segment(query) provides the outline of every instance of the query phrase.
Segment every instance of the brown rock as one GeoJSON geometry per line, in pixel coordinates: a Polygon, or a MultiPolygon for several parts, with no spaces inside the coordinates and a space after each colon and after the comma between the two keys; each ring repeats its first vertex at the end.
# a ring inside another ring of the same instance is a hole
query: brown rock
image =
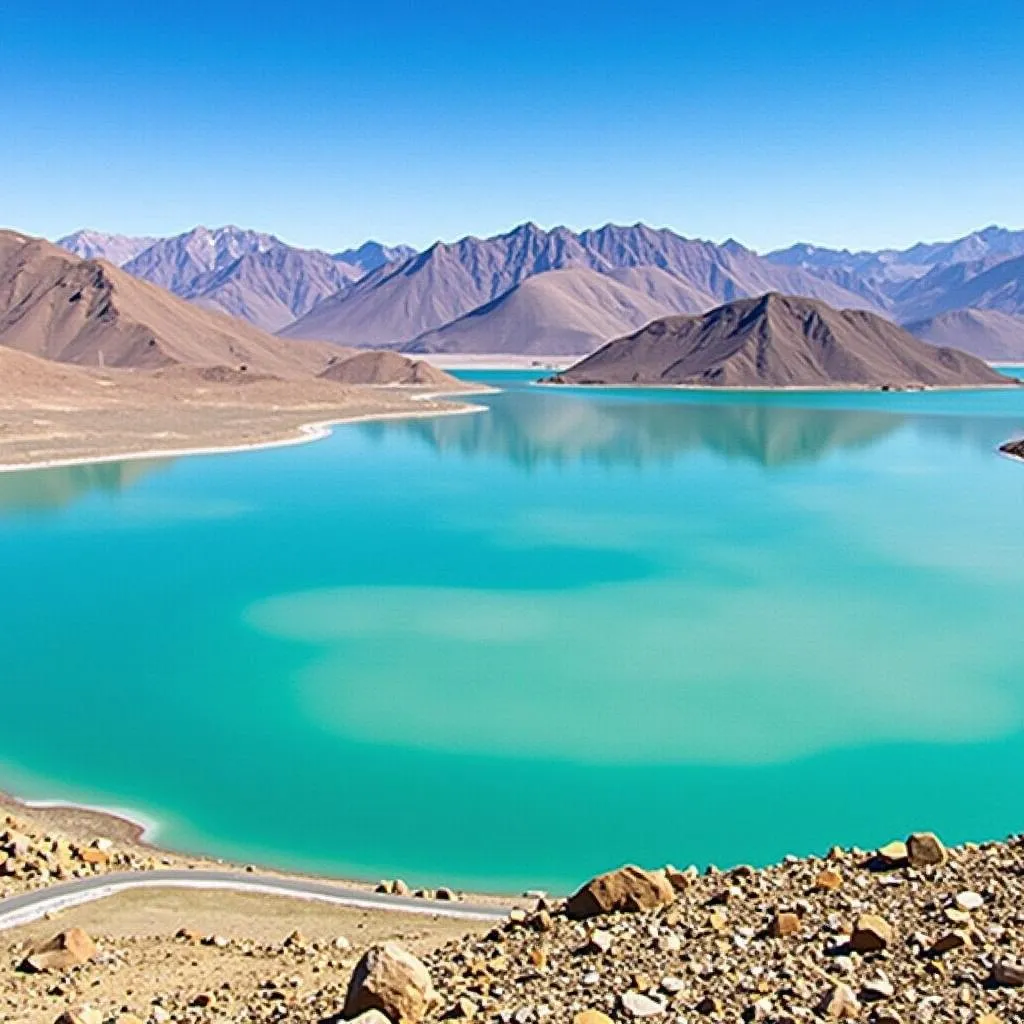
{"type": "Polygon", "coordinates": [[[850,941],[850,948],[856,952],[865,953],[876,952],[884,949],[893,942],[893,930],[891,926],[885,919],[873,914],[862,914],[857,920],[850,941]]]}
{"type": "Polygon", "coordinates": [[[1024,965],[1010,961],[997,961],[992,970],[992,980],[996,985],[1011,987],[1019,987],[1024,986],[1024,965]]]}
{"type": "Polygon", "coordinates": [[[930,947],[928,953],[933,956],[938,956],[954,950],[961,949],[971,944],[969,936],[966,931],[957,929],[946,932],[930,947]]]}
{"type": "Polygon", "coordinates": [[[588,1009],[575,1015],[573,1019],[573,1024],[613,1024],[612,1019],[602,1012],[595,1009],[588,1009]]]}
{"type": "Polygon", "coordinates": [[[720,1015],[721,1011],[721,1005],[718,1000],[710,996],[705,996],[694,1007],[695,1011],[705,1016],[720,1015]]]}
{"type": "Polygon", "coordinates": [[[825,993],[819,1007],[819,1012],[830,1019],[839,1020],[852,1020],[858,1018],[860,1014],[860,1004],[853,990],[843,982],[835,985],[825,993]]]}
{"type": "Polygon", "coordinates": [[[396,943],[388,942],[370,948],[358,963],[349,982],[344,1011],[345,1018],[354,1017],[368,1010],[379,1010],[395,1024],[417,1024],[439,1004],[439,998],[426,967],[421,961],[396,943]]]}
{"type": "Polygon", "coordinates": [[[842,885],[842,876],[839,871],[831,868],[826,868],[818,874],[813,885],[816,889],[832,891],[838,890],[842,885]]]}
{"type": "Polygon", "coordinates": [[[937,836],[929,832],[911,834],[906,842],[907,858],[911,866],[917,868],[933,866],[940,866],[946,863],[947,855],[945,848],[937,836]]]}
{"type": "Polygon", "coordinates": [[[52,970],[62,970],[89,962],[97,953],[97,947],[91,938],[80,928],[72,928],[58,934],[43,944],[35,948],[22,964],[22,968],[36,972],[52,970]]]}
{"type": "Polygon", "coordinates": [[[671,903],[675,897],[675,891],[663,873],[647,871],[632,864],[590,880],[567,901],[566,912],[570,918],[581,919],[616,912],[635,912],[647,910],[671,903]]]}
{"type": "Polygon", "coordinates": [[[773,918],[770,925],[770,932],[773,937],[780,938],[796,934],[800,929],[801,922],[799,917],[796,913],[790,912],[777,912],[773,918]]]}

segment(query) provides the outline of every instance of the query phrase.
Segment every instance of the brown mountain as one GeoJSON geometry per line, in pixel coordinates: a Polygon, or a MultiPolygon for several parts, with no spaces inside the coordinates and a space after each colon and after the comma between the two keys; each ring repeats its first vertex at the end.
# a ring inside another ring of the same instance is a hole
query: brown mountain
{"type": "Polygon", "coordinates": [[[859,310],[837,310],[819,301],[770,293],[761,297],[731,302],[701,316],[672,316],[657,320],[631,335],[613,341],[553,379],[570,384],[765,387],[902,387],[937,386],[962,387],[1005,385],[1010,382],[977,358],[955,349],[930,346],[879,315],[859,310]]]}
{"type": "MultiPolygon", "coordinates": [[[[46,359],[82,365],[155,370],[175,366],[236,372],[290,379],[312,378],[349,353],[325,342],[283,341],[242,320],[201,309],[155,285],[139,279],[102,260],[84,260],[48,242],[9,231],[0,231],[0,345],[46,359]]],[[[373,383],[404,383],[419,374],[412,360],[393,354],[386,365],[378,366],[373,383]]],[[[456,386],[453,378],[440,374],[446,381],[431,380],[431,386],[456,386]]],[[[353,379],[346,383],[372,383],[353,379]]]]}
{"type": "Polygon", "coordinates": [[[448,390],[457,383],[452,376],[424,361],[412,359],[394,352],[363,350],[334,357],[319,376],[323,379],[354,385],[394,385],[424,387],[435,387],[448,390]]]}

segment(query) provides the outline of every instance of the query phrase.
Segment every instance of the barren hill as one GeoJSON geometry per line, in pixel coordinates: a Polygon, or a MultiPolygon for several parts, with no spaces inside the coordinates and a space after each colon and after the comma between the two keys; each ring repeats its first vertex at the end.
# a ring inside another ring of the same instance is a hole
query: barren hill
{"type": "Polygon", "coordinates": [[[657,320],[634,334],[615,340],[555,378],[572,384],[729,386],[738,387],[897,387],[942,386],[961,387],[1005,385],[1010,382],[982,361],[956,349],[932,347],[879,315],[857,310],[836,310],[821,302],[771,293],[764,296],[728,303],[702,316],[674,316],[657,320]]]}
{"type": "MultiPolygon", "coordinates": [[[[494,301],[434,331],[422,335],[403,349],[411,352],[506,353],[552,355],[588,353],[610,339],[672,311],[678,311],[689,296],[686,286],[658,268],[631,269],[623,272],[641,288],[579,266],[571,269],[553,270],[530,277],[494,301]]],[[[691,302],[701,309],[698,299],[691,302]]]]}
{"type": "Polygon", "coordinates": [[[909,332],[932,344],[954,346],[986,360],[1010,362],[1024,362],[1024,315],[1014,315],[993,310],[966,309],[949,312],[929,319],[905,325],[909,332]]]}
{"type": "Polygon", "coordinates": [[[310,376],[322,370],[334,349],[329,345],[287,343],[239,320],[200,309],[103,261],[81,260],[50,243],[11,232],[0,232],[0,344],[53,360],[85,365],[148,368],[177,364],[226,367],[282,377],[310,376]]]}
{"type": "Polygon", "coordinates": [[[434,387],[445,390],[451,390],[453,386],[462,386],[448,373],[421,360],[414,360],[394,352],[365,350],[334,357],[319,375],[322,379],[353,385],[392,385],[422,387],[434,387]]]}

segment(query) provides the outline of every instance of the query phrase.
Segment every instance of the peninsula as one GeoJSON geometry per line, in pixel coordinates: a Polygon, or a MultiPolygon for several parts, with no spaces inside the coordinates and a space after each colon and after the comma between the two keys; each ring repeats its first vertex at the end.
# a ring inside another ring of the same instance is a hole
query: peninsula
{"type": "Polygon", "coordinates": [[[107,458],[241,448],[323,436],[323,423],[367,417],[421,415],[466,411],[472,407],[433,396],[479,390],[424,362],[391,352],[346,349],[328,343],[284,340],[242,320],[203,309],[101,260],[79,258],[44,240],[0,230],[0,468],[93,461],[107,458]]]}

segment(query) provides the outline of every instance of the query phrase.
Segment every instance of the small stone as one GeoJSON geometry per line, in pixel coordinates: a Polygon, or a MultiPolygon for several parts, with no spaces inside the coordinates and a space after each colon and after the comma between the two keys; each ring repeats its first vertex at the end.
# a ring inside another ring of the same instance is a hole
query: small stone
{"type": "Polygon", "coordinates": [[[639,992],[630,991],[623,994],[620,998],[622,1009],[627,1015],[633,1018],[644,1018],[662,1015],[665,1011],[665,1005],[639,992]]]}
{"type": "Polygon", "coordinates": [[[933,832],[913,833],[906,841],[907,859],[912,867],[917,868],[944,865],[947,859],[947,854],[944,846],[933,832]]]}
{"type": "Polygon", "coordinates": [[[56,1024],[103,1024],[103,1014],[99,1011],[88,1006],[81,1007],[67,1010],[57,1018],[56,1024]]]}
{"type": "Polygon", "coordinates": [[[840,889],[842,885],[842,876],[839,871],[831,868],[826,868],[819,873],[815,879],[814,888],[821,890],[834,891],[840,889]]]}
{"type": "Polygon", "coordinates": [[[873,1024],[903,1024],[903,1020],[899,1014],[893,1010],[887,1009],[876,1011],[873,1020],[873,1024]]]}
{"type": "Polygon", "coordinates": [[[765,997],[755,1001],[744,1009],[742,1015],[743,1022],[759,1022],[768,1019],[772,1011],[772,1003],[769,998],[765,997]]]}
{"type": "Polygon", "coordinates": [[[366,952],[356,967],[350,980],[345,1001],[344,1017],[353,1017],[367,1010],[376,1009],[394,1021],[401,1021],[405,1024],[417,1024],[438,1005],[439,1000],[426,967],[421,961],[396,943],[388,942],[372,947],[366,952]]]}
{"type": "Polygon", "coordinates": [[[65,969],[86,963],[97,955],[97,947],[91,938],[81,928],[72,928],[58,934],[43,944],[34,948],[29,956],[22,962],[22,969],[34,972],[65,969]]]}
{"type": "Polygon", "coordinates": [[[573,1019],[573,1024],[613,1024],[612,1019],[602,1012],[595,1009],[588,1009],[576,1014],[573,1019]]]}
{"type": "Polygon", "coordinates": [[[675,897],[675,891],[663,873],[647,871],[634,865],[628,865],[622,868],[593,878],[578,890],[566,903],[566,913],[570,918],[581,919],[617,912],[636,912],[648,910],[671,903],[675,897]]]}
{"type": "Polygon", "coordinates": [[[852,989],[843,982],[835,985],[825,993],[819,1007],[819,1012],[830,1019],[839,1020],[853,1020],[860,1016],[860,1004],[852,989]]]}
{"type": "Polygon", "coordinates": [[[474,1000],[467,996],[462,996],[457,1001],[453,1009],[452,1015],[459,1018],[466,1019],[470,1019],[476,1015],[478,1008],[474,1000]]]}
{"type": "Polygon", "coordinates": [[[770,925],[770,932],[773,937],[777,938],[781,938],[796,934],[800,930],[801,922],[799,917],[796,913],[790,912],[777,912],[773,918],[770,925]]]}
{"type": "Polygon", "coordinates": [[[929,955],[938,956],[954,950],[961,949],[971,944],[969,936],[964,930],[952,930],[942,935],[928,950],[929,955]]]}
{"type": "Polygon", "coordinates": [[[1011,987],[1019,987],[1024,986],[1024,965],[1010,961],[997,961],[994,965],[992,971],[992,981],[997,985],[1011,987]]]}
{"type": "Polygon", "coordinates": [[[660,952],[667,953],[671,953],[678,952],[681,948],[681,942],[678,936],[672,933],[660,936],[657,941],[657,947],[660,952]]]}
{"type": "Polygon", "coordinates": [[[862,914],[857,920],[850,941],[850,947],[854,952],[867,953],[882,951],[893,942],[893,929],[886,920],[874,914],[862,914]]]}
{"type": "Polygon", "coordinates": [[[876,1001],[889,999],[893,997],[895,990],[893,985],[888,976],[880,972],[874,977],[869,979],[862,984],[861,997],[869,1001],[876,1001]]]}
{"type": "Polygon", "coordinates": [[[660,980],[659,986],[664,992],[670,995],[675,995],[684,990],[686,986],[682,979],[675,976],[666,976],[660,980]]]}
{"type": "Polygon", "coordinates": [[[984,904],[984,898],[976,892],[968,890],[957,894],[955,901],[957,907],[964,912],[971,912],[980,909],[984,904]]]}
{"type": "Polygon", "coordinates": [[[882,867],[891,868],[902,866],[908,859],[908,851],[906,843],[899,841],[893,841],[881,847],[876,851],[875,859],[882,867]]]}
{"type": "Polygon", "coordinates": [[[611,933],[602,929],[594,929],[589,933],[586,946],[584,948],[586,952],[605,954],[611,950],[614,941],[611,933]]]}

